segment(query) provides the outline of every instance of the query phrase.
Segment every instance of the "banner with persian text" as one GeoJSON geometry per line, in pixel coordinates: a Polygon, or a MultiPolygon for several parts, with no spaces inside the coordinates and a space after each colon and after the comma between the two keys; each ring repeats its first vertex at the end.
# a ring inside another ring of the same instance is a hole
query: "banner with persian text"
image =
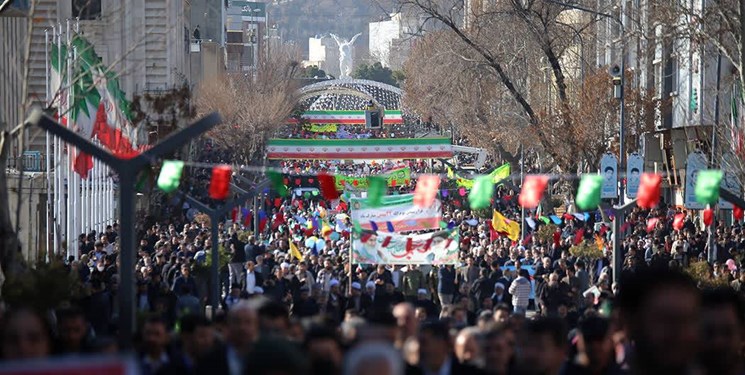
{"type": "Polygon", "coordinates": [[[458,230],[444,230],[429,233],[413,235],[405,235],[394,233],[364,231],[352,233],[352,264],[389,264],[404,265],[408,264],[427,265],[458,264],[459,245],[460,241],[458,230]]]}
{"type": "Polygon", "coordinates": [[[434,204],[429,207],[418,207],[413,204],[413,194],[405,194],[403,195],[396,195],[384,196],[381,205],[377,207],[371,207],[365,198],[352,198],[350,204],[350,215],[352,220],[358,222],[363,229],[374,230],[378,228],[393,229],[388,232],[401,232],[433,229],[437,229],[441,220],[441,204],[439,200],[435,200],[434,204]]]}

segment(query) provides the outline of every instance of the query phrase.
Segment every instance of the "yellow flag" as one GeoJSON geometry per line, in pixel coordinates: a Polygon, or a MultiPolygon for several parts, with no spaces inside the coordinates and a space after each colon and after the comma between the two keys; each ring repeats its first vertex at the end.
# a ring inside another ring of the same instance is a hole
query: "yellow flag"
{"type": "Polygon", "coordinates": [[[520,234],[520,224],[514,221],[505,218],[499,211],[493,210],[492,226],[496,232],[506,235],[510,240],[515,241],[519,240],[520,234]]]}
{"type": "Polygon", "coordinates": [[[520,237],[520,224],[515,221],[509,220],[508,219],[507,225],[506,223],[507,229],[506,233],[508,238],[512,241],[518,241],[520,237]]]}
{"type": "Polygon", "coordinates": [[[290,241],[289,248],[290,246],[290,255],[296,258],[300,261],[303,261],[303,256],[302,254],[294,243],[295,242],[290,241]]]}
{"type": "Polygon", "coordinates": [[[447,178],[449,179],[453,179],[455,176],[453,171],[448,165],[447,168],[447,178]]]}
{"type": "Polygon", "coordinates": [[[495,210],[493,212],[492,225],[493,229],[497,232],[507,232],[508,228],[507,229],[506,219],[501,213],[495,210]]]}
{"type": "Polygon", "coordinates": [[[510,163],[506,163],[501,166],[497,168],[493,171],[491,173],[492,178],[492,182],[496,184],[509,177],[511,173],[510,163]]]}

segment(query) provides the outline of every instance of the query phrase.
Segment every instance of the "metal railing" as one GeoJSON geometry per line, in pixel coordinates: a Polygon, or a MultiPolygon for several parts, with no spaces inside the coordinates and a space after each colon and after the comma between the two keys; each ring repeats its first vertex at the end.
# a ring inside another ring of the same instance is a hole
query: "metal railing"
{"type": "Polygon", "coordinates": [[[12,157],[8,159],[7,167],[12,169],[19,170],[23,167],[23,172],[44,172],[46,168],[45,158],[44,154],[38,151],[26,151],[20,156],[12,157]]]}

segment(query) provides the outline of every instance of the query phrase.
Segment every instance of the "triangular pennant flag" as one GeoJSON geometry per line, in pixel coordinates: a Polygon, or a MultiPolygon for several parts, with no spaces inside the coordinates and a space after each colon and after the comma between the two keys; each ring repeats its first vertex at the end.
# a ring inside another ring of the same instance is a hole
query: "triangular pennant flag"
{"type": "Polygon", "coordinates": [[[388,232],[392,232],[391,233],[395,232],[395,229],[393,223],[389,221],[386,222],[388,232]]]}
{"type": "Polygon", "coordinates": [[[673,223],[673,227],[674,229],[679,231],[683,229],[684,224],[685,214],[683,213],[679,213],[675,215],[673,223]]]}
{"type": "Polygon", "coordinates": [[[284,185],[284,180],[282,176],[279,172],[268,170],[266,174],[272,184],[272,188],[282,197],[288,196],[288,190],[285,184],[284,185]]]}
{"type": "Polygon", "coordinates": [[[646,209],[654,208],[659,203],[661,192],[661,186],[662,178],[659,174],[649,173],[643,173],[640,179],[639,186],[637,193],[637,203],[639,207],[646,209]]]}
{"type": "Polygon", "coordinates": [[[218,200],[222,200],[226,199],[229,193],[230,183],[232,175],[232,168],[228,165],[220,165],[213,168],[212,172],[212,176],[209,187],[209,196],[213,199],[218,200]]]}
{"type": "Polygon", "coordinates": [[[586,221],[587,219],[585,215],[585,213],[574,213],[573,216],[578,220],[582,221],[586,221]]]}
{"type": "Polygon", "coordinates": [[[339,198],[339,194],[336,188],[336,184],[335,177],[331,175],[325,173],[318,174],[319,187],[325,200],[334,200],[339,198]]]}
{"type": "Polygon", "coordinates": [[[601,201],[601,190],[603,182],[603,177],[599,175],[594,175],[587,174],[583,175],[578,188],[575,202],[578,208],[584,211],[596,209],[601,201]]]}
{"type": "Polygon", "coordinates": [[[738,206],[733,206],[733,215],[734,219],[738,221],[743,219],[744,213],[743,214],[743,209],[738,206]]]}
{"type": "Polygon", "coordinates": [[[522,207],[530,209],[536,208],[539,204],[542,198],[548,182],[548,176],[542,175],[526,175],[518,200],[519,203],[522,207]]]}
{"type": "Polygon", "coordinates": [[[491,203],[491,198],[494,190],[494,186],[491,176],[487,175],[488,176],[481,176],[475,179],[473,187],[468,197],[469,203],[471,209],[480,209],[489,207],[491,203]]]}
{"type": "Polygon", "coordinates": [[[377,176],[373,176],[368,178],[368,183],[367,200],[368,204],[372,207],[378,207],[381,205],[383,197],[387,189],[387,183],[386,179],[377,176]]]}
{"type": "Polygon", "coordinates": [[[548,217],[544,216],[540,216],[539,219],[540,220],[545,224],[549,224],[551,221],[548,217]]]}
{"type": "Polygon", "coordinates": [[[167,193],[170,193],[178,189],[183,169],[184,163],[183,161],[175,160],[164,160],[157,182],[158,187],[163,191],[167,193]]]}
{"type": "Polygon", "coordinates": [[[648,233],[653,231],[659,221],[659,219],[655,217],[656,218],[651,218],[647,220],[647,225],[646,230],[648,233]]]}
{"type": "Polygon", "coordinates": [[[432,206],[435,200],[440,183],[440,177],[437,175],[432,175],[427,174],[419,176],[414,193],[413,202],[415,206],[424,208],[432,206]]]}
{"type": "Polygon", "coordinates": [[[696,181],[695,192],[696,202],[703,204],[715,205],[719,198],[719,190],[723,175],[722,171],[718,170],[703,170],[698,173],[696,181]]]}
{"type": "Polygon", "coordinates": [[[549,217],[554,224],[559,225],[561,224],[561,220],[558,216],[554,215],[550,215],[549,217]]]}

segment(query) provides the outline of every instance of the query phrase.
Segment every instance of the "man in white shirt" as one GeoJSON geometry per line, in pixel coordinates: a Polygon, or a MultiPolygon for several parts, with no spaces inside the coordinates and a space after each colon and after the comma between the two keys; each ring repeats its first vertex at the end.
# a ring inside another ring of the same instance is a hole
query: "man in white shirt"
{"type": "Polygon", "coordinates": [[[257,273],[255,269],[255,263],[252,261],[246,261],[246,268],[244,280],[244,290],[250,295],[254,294],[256,287],[259,287],[263,285],[263,279],[260,274],[257,273]]]}

